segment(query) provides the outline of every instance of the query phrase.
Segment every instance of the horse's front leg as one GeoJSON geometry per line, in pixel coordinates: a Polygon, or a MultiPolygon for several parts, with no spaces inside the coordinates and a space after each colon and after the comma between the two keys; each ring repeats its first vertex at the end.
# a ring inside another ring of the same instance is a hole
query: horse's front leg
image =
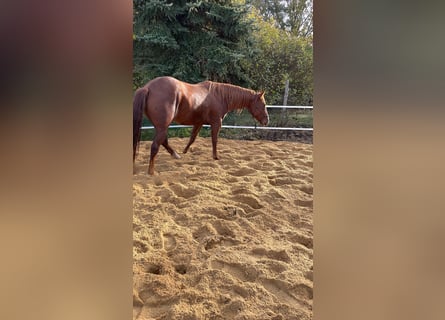
{"type": "Polygon", "coordinates": [[[221,127],[222,121],[222,119],[218,119],[220,120],[211,124],[212,143],[213,159],[218,160],[219,160],[219,158],[217,154],[217,141],[219,132],[221,127]]]}

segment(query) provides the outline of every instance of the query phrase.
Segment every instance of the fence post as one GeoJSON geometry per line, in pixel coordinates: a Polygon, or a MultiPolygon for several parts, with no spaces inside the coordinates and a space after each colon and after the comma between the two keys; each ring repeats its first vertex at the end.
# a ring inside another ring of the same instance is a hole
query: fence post
{"type": "Polygon", "coordinates": [[[280,125],[283,126],[284,126],[285,122],[285,119],[286,109],[288,97],[289,87],[289,79],[286,79],[285,84],[285,88],[283,100],[283,107],[281,113],[280,125]]]}
{"type": "MultiPolygon", "coordinates": [[[[285,89],[283,101],[283,106],[287,106],[288,95],[289,87],[289,79],[287,79],[285,83],[285,89]]],[[[285,108],[282,109],[285,110],[285,108]]]]}

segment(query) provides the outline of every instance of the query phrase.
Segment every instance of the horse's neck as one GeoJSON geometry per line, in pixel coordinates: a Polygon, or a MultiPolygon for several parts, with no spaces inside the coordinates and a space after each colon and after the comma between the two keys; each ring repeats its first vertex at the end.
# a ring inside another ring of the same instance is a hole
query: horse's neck
{"type": "Polygon", "coordinates": [[[235,99],[237,100],[233,100],[227,103],[228,111],[231,111],[239,109],[247,108],[250,104],[250,100],[248,99],[235,99]]]}
{"type": "Polygon", "coordinates": [[[230,93],[225,95],[225,99],[224,99],[228,109],[228,111],[232,111],[238,109],[242,109],[247,107],[250,106],[254,93],[250,90],[239,87],[232,86],[229,88],[230,92],[230,93]]]}
{"type": "Polygon", "coordinates": [[[251,104],[255,94],[253,90],[243,88],[235,85],[219,83],[210,81],[201,82],[209,91],[212,94],[223,104],[226,113],[237,109],[248,108],[251,104]]]}

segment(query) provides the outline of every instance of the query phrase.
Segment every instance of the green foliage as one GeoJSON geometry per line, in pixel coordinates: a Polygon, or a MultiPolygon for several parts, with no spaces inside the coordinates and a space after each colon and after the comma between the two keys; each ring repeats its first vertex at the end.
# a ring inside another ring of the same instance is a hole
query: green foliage
{"type": "Polygon", "coordinates": [[[313,6],[313,0],[247,0],[246,2],[256,8],[265,21],[271,20],[277,28],[291,32],[295,36],[304,38],[312,36],[313,26],[312,22],[313,18],[313,14],[312,10],[313,6]]]}
{"type": "MultiPolygon", "coordinates": [[[[208,80],[232,83],[258,90],[266,90],[266,104],[282,105],[286,79],[290,83],[288,105],[312,105],[313,93],[312,4],[312,0],[191,0],[133,0],[134,15],[133,28],[134,63],[133,76],[134,90],[157,76],[168,75],[192,83],[208,80]]],[[[285,117],[279,109],[270,111],[272,126],[312,127],[312,115],[287,111],[285,117]]],[[[251,125],[255,122],[247,111],[241,114],[227,114],[224,124],[251,125]]],[[[221,132],[223,136],[245,137],[246,131],[228,129],[221,132]]],[[[190,128],[169,130],[169,136],[190,136],[190,128]]],[[[152,139],[153,130],[143,130],[142,139],[152,139]]],[[[247,134],[258,137],[266,132],[255,130],[247,134]]],[[[202,128],[200,136],[209,136],[209,129],[202,128]]],[[[278,133],[273,131],[273,138],[279,138],[278,133]]]]}
{"type": "Polygon", "coordinates": [[[245,61],[248,72],[248,76],[251,80],[252,86],[256,88],[260,88],[266,90],[266,100],[268,104],[282,105],[284,90],[286,79],[290,82],[288,105],[312,105],[313,95],[313,55],[312,38],[308,38],[298,37],[290,32],[276,28],[272,20],[264,21],[257,11],[253,10],[250,17],[255,20],[256,31],[253,35],[257,50],[255,59],[245,61]]]}
{"type": "Polygon", "coordinates": [[[250,45],[250,36],[252,32],[251,22],[246,18],[247,8],[243,3],[236,4],[229,0],[192,1],[176,0],[134,0],[134,86],[138,88],[154,77],[165,75],[169,75],[188,82],[197,82],[207,79],[217,81],[244,84],[249,83],[240,61],[250,53],[246,50],[250,45]]]}

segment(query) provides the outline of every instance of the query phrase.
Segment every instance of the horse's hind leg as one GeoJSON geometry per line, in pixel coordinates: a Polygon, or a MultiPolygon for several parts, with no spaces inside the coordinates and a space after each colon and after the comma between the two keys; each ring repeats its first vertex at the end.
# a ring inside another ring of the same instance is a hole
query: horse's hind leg
{"type": "Polygon", "coordinates": [[[168,143],[168,138],[167,135],[163,143],[162,144],[166,149],[172,156],[173,157],[176,159],[180,159],[181,158],[174,149],[171,148],[168,143]]]}
{"type": "Polygon", "coordinates": [[[154,173],[154,161],[157,154],[159,150],[160,145],[163,144],[167,136],[167,129],[160,129],[156,128],[156,132],[151,147],[150,159],[149,163],[148,174],[153,175],[154,173]]]}
{"type": "Polygon", "coordinates": [[[183,151],[184,154],[187,153],[188,150],[191,145],[192,145],[196,138],[199,132],[202,127],[202,124],[198,125],[195,125],[193,128],[192,133],[190,137],[189,141],[187,145],[183,151]]]}

